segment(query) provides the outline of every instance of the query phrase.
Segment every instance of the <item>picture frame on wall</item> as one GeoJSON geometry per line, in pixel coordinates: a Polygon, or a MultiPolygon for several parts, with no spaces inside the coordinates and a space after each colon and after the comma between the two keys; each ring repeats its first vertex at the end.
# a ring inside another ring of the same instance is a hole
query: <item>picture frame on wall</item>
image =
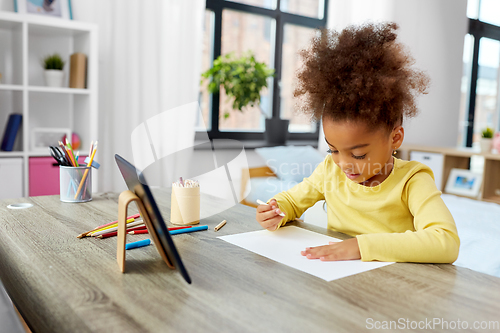
{"type": "Polygon", "coordinates": [[[14,0],[15,11],[19,13],[26,14],[34,14],[52,17],[57,17],[71,20],[73,19],[72,15],[71,0],[14,0]]]}
{"type": "Polygon", "coordinates": [[[479,192],[482,182],[483,174],[475,173],[469,170],[452,168],[447,181],[445,189],[445,193],[477,198],[479,194],[479,192]]]}

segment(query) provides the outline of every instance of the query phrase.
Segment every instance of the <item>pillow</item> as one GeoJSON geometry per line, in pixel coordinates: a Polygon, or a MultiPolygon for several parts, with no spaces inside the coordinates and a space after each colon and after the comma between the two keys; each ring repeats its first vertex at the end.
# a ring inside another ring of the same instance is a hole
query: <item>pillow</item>
{"type": "Polygon", "coordinates": [[[320,153],[311,146],[279,146],[275,147],[258,148],[254,150],[260,155],[265,160],[266,164],[281,180],[301,182],[304,177],[310,176],[317,166],[320,163],[324,160],[325,156],[320,153]]]}

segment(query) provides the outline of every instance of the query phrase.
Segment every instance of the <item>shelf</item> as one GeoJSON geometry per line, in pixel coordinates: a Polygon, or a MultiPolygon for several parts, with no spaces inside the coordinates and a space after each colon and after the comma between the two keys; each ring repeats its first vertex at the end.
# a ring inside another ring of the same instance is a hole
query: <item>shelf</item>
{"type": "MultiPolygon", "coordinates": [[[[21,180],[17,186],[24,196],[28,196],[33,180],[30,176],[33,170],[29,163],[32,158],[36,160],[46,157],[48,161],[52,161],[49,149],[31,150],[35,128],[48,128],[67,129],[78,133],[83,147],[89,146],[91,141],[96,139],[98,135],[97,117],[98,111],[98,44],[97,40],[98,28],[95,24],[33,14],[24,14],[0,11],[0,71],[2,78],[0,85],[0,131],[5,128],[10,114],[17,113],[24,115],[13,152],[0,152],[0,162],[15,158],[22,159],[21,180]],[[58,52],[66,62],[64,83],[62,88],[49,87],[45,85],[43,66],[39,63],[43,57],[58,52]],[[84,53],[87,57],[86,79],[87,89],[69,88],[70,66],[70,56],[76,52],[84,53]]],[[[92,180],[94,189],[97,189],[98,180],[97,175],[92,180]]],[[[53,177],[42,174],[35,176],[43,179],[53,177]]],[[[52,139],[48,136],[47,141],[52,139]]]]}
{"type": "Polygon", "coordinates": [[[24,154],[24,152],[20,151],[14,151],[10,152],[4,151],[0,151],[0,157],[22,157],[24,154]]]}
{"type": "Polygon", "coordinates": [[[22,19],[17,13],[15,13],[4,11],[0,11],[0,28],[12,28],[13,26],[22,25],[23,20],[22,19]]]}
{"type": "Polygon", "coordinates": [[[28,152],[28,156],[31,157],[46,157],[51,156],[49,152],[49,151],[48,147],[46,151],[32,151],[28,152]]]}
{"type": "MultiPolygon", "coordinates": [[[[47,147],[47,151],[31,151],[27,153],[28,157],[50,157],[49,149],[47,147]]],[[[84,153],[84,151],[80,149],[78,150],[74,150],[74,154],[80,153],[78,154],[82,156],[87,156],[88,152],[86,150],[84,153]]]]}
{"type": "Polygon", "coordinates": [[[34,92],[56,93],[67,94],[75,94],[86,95],[90,94],[90,93],[89,89],[64,88],[45,87],[43,86],[29,86],[27,91],[34,92]]]}
{"type": "MultiPolygon", "coordinates": [[[[481,152],[477,149],[467,148],[429,147],[414,145],[403,145],[398,150],[401,156],[410,157],[411,152],[437,153],[443,156],[443,162],[441,166],[433,166],[429,165],[435,174],[442,175],[442,184],[438,185],[438,189],[444,192],[445,186],[451,172],[455,168],[469,170],[483,174],[483,182],[477,199],[498,204],[500,204],[500,154],[488,152],[481,152]]],[[[427,154],[430,161],[431,159],[431,154],[427,154]]]]}
{"type": "Polygon", "coordinates": [[[497,203],[495,204],[500,204],[500,195],[496,196],[493,196],[485,197],[481,200],[488,202],[497,203]]]}
{"type": "Polygon", "coordinates": [[[23,90],[23,86],[21,85],[2,84],[0,84],[0,85],[0,90],[8,90],[21,91],[23,90]]]}

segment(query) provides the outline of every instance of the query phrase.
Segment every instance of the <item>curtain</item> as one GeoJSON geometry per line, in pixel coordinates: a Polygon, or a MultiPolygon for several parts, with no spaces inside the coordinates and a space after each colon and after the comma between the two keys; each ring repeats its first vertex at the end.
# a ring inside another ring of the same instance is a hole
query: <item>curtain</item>
{"type": "MultiPolygon", "coordinates": [[[[204,0],[148,0],[144,1],[122,0],[71,0],[74,20],[96,23],[99,28],[99,137],[99,147],[96,159],[101,165],[98,174],[98,191],[120,191],[126,188],[114,160],[114,155],[119,154],[142,169],[146,168],[163,157],[179,150],[188,155],[194,144],[195,120],[198,107],[199,84],[201,69],[204,0]],[[147,129],[148,141],[141,140],[143,128],[147,129]],[[131,145],[133,134],[136,146],[131,145]],[[150,160],[147,156],[153,156],[154,160],[150,160]]],[[[152,185],[166,185],[181,172],[183,160],[178,160],[159,169],[161,173],[152,185]]]]}

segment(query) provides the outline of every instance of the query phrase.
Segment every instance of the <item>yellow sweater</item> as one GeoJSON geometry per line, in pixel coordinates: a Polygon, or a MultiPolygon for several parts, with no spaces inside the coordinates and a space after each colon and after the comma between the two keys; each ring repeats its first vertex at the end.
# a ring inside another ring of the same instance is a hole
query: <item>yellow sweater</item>
{"type": "Polygon", "coordinates": [[[363,261],[427,262],[432,263],[453,263],[458,255],[460,243],[453,217],[440,196],[441,192],[436,187],[431,169],[423,164],[413,161],[405,161],[394,158],[394,167],[387,179],[375,187],[367,187],[349,180],[328,154],[322,163],[318,165],[313,174],[292,188],[275,196],[279,207],[286,215],[281,225],[302,215],[305,210],[321,199],[327,202],[328,228],[357,237],[361,257],[363,261]]]}

